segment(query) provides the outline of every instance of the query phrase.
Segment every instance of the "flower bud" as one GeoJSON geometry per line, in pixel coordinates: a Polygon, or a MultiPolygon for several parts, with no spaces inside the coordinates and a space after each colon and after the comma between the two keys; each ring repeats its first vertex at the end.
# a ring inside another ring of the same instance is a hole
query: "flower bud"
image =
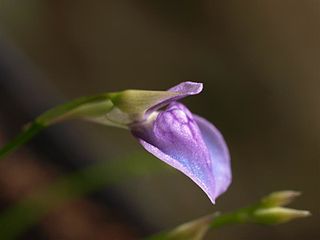
{"type": "Polygon", "coordinates": [[[252,217],[253,222],[261,224],[271,225],[276,224],[284,223],[298,218],[302,218],[310,216],[310,211],[292,209],[288,208],[278,207],[273,207],[271,208],[264,208],[256,210],[253,214],[253,219],[252,217]]]}
{"type": "Polygon", "coordinates": [[[287,205],[292,202],[295,198],[301,195],[301,193],[297,191],[285,190],[287,191],[280,191],[274,192],[267,196],[262,199],[261,202],[264,208],[265,207],[270,207],[283,206],[287,205]]]}
{"type": "Polygon", "coordinates": [[[211,214],[210,216],[206,216],[202,218],[186,223],[177,227],[167,234],[165,239],[172,240],[201,240],[207,232],[209,228],[209,225],[212,221],[213,217],[211,214]]]}

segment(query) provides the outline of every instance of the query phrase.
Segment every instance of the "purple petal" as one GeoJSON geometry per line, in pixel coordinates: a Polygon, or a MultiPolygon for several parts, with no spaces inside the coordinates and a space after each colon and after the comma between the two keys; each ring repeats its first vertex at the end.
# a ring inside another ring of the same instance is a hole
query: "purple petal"
{"type": "Polygon", "coordinates": [[[177,93],[177,95],[171,96],[166,97],[168,98],[164,98],[160,101],[147,110],[146,115],[148,115],[154,111],[160,108],[165,106],[171,102],[173,102],[191,95],[195,95],[200,93],[201,92],[203,88],[203,84],[201,83],[187,81],[179,84],[169,89],[168,91],[171,92],[177,93]]]}
{"type": "Polygon", "coordinates": [[[205,142],[210,153],[211,158],[213,167],[212,166],[213,175],[215,179],[215,196],[218,196],[225,192],[231,183],[232,179],[230,156],[227,146],[224,139],[222,135],[216,127],[205,119],[197,115],[193,114],[193,116],[199,127],[202,134],[203,139],[205,142]]]}
{"type": "Polygon", "coordinates": [[[219,163],[229,162],[229,160],[220,160],[227,155],[213,157],[212,154],[223,152],[224,155],[228,150],[220,151],[221,146],[225,147],[224,142],[217,142],[218,137],[212,137],[218,134],[216,130],[212,132],[212,127],[208,128],[206,124],[203,128],[202,120],[200,118],[201,130],[190,111],[183,105],[173,101],[165,110],[159,113],[155,120],[143,125],[137,125],[132,128],[132,132],[139,140],[145,149],[157,157],[185,174],[189,177],[200,187],[204,190],[212,202],[214,203],[217,196],[221,194],[229,184],[230,177],[227,184],[221,182],[225,177],[215,176],[215,174],[225,173],[220,169],[225,169],[225,166],[218,166],[219,163]],[[202,135],[202,130],[211,132],[204,140],[202,135]],[[211,142],[212,138],[216,141],[211,142]],[[212,148],[208,149],[207,145],[212,148]],[[214,170],[215,167],[219,170],[214,170]],[[217,146],[211,146],[212,144],[217,146]]]}
{"type": "Polygon", "coordinates": [[[178,92],[185,96],[198,94],[202,91],[203,87],[203,85],[204,84],[195,82],[187,81],[185,82],[183,82],[169,89],[168,91],[173,92],[178,92]]]}

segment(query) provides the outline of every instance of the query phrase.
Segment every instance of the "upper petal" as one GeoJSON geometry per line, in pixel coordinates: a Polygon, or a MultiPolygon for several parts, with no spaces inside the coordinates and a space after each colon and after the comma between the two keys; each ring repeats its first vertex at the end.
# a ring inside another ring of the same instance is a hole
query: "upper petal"
{"type": "Polygon", "coordinates": [[[216,184],[213,169],[214,165],[212,161],[211,156],[206,143],[202,137],[202,133],[192,115],[186,107],[179,103],[174,102],[169,105],[167,109],[159,113],[155,120],[144,125],[136,126],[132,129],[132,133],[137,137],[145,149],[173,167],[179,170],[188,176],[204,190],[212,202],[214,203],[217,196],[216,184]]]}
{"type": "Polygon", "coordinates": [[[163,98],[162,100],[155,104],[146,111],[150,113],[164,106],[165,106],[171,102],[173,102],[191,95],[195,95],[200,93],[201,92],[203,88],[203,84],[201,83],[187,81],[179,84],[167,90],[169,92],[177,94],[173,96],[168,96],[167,98],[163,98]]]}

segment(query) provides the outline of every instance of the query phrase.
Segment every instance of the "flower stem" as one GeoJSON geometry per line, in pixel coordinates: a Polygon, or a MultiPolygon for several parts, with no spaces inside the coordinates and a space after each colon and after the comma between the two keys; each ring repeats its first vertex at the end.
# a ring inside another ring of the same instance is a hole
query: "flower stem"
{"type": "Polygon", "coordinates": [[[50,109],[39,116],[32,122],[27,125],[21,133],[8,143],[4,147],[0,149],[0,160],[9,154],[13,152],[31,139],[43,129],[56,123],[67,120],[77,118],[83,118],[100,116],[111,110],[113,105],[111,103],[109,94],[101,94],[95,96],[79,98],[57,106],[50,109]]]}
{"type": "Polygon", "coordinates": [[[4,158],[4,157],[13,152],[18,148],[29,141],[31,139],[43,129],[46,127],[36,121],[33,122],[27,126],[28,127],[22,131],[24,132],[22,132],[11,141],[5,145],[1,150],[0,148],[0,159],[4,158]]]}

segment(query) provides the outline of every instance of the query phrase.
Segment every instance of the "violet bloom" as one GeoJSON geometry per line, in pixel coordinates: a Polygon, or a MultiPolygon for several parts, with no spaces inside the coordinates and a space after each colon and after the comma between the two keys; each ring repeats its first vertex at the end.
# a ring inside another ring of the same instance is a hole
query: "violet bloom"
{"type": "Polygon", "coordinates": [[[141,120],[128,125],[132,133],[146,150],[168,164],[182,172],[194,181],[208,196],[213,204],[218,196],[225,192],[231,182],[231,175],[230,158],[227,146],[220,132],[209,122],[205,119],[192,113],[182,104],[176,101],[187,96],[197,94],[202,91],[202,84],[193,82],[184,82],[166,91],[168,95],[157,101],[146,109],[141,120]]]}
{"type": "Polygon", "coordinates": [[[199,187],[203,189],[213,203],[218,196],[225,192],[231,182],[231,172],[229,152],[225,142],[222,136],[216,128],[209,122],[203,118],[191,113],[183,104],[177,102],[178,100],[187,96],[197,94],[202,91],[202,84],[193,82],[184,82],[166,91],[130,90],[126,90],[118,92],[106,93],[94,96],[78,99],[52,109],[39,116],[35,121],[36,125],[47,126],[65,120],[75,118],[82,118],[110,126],[114,126],[129,129],[145,149],[163,161],[184,173],[196,183],[199,187]]]}

